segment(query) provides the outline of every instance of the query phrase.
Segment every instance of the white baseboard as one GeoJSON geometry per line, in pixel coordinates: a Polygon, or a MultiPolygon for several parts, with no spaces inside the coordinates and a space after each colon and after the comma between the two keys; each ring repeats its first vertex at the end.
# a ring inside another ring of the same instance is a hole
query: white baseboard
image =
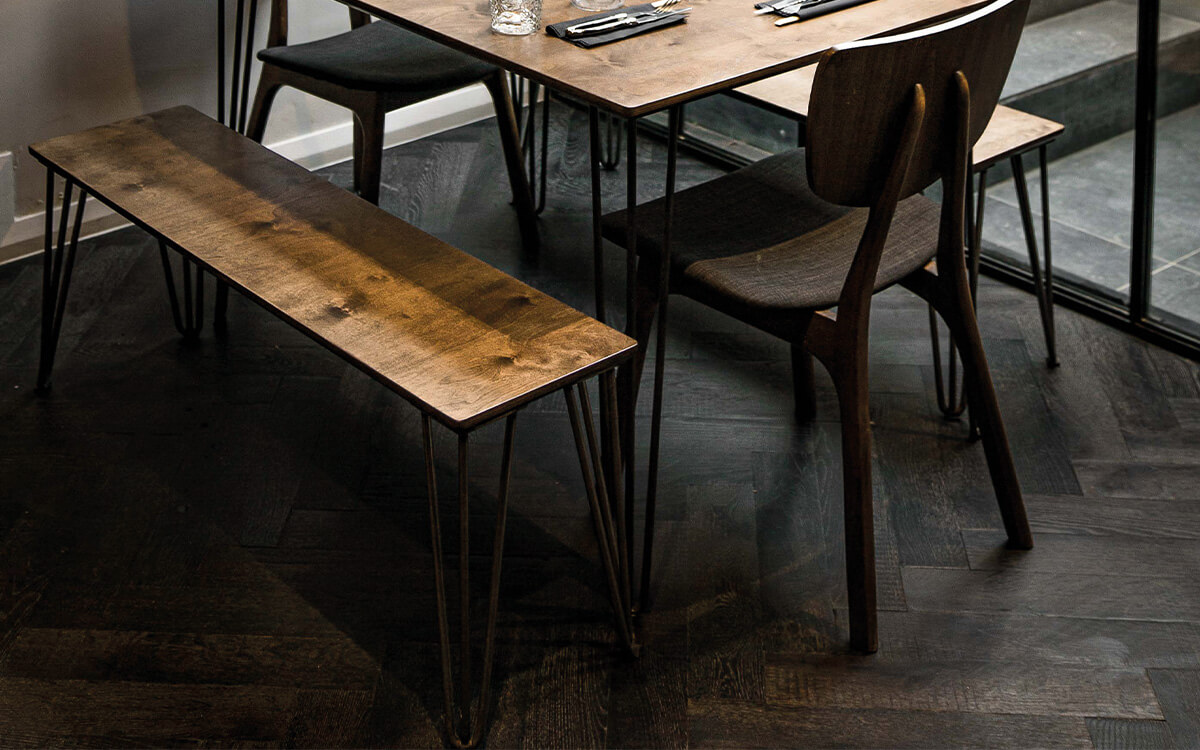
{"type": "MultiPolygon", "coordinates": [[[[487,118],[494,114],[490,97],[485,87],[480,84],[443,95],[389,114],[385,122],[385,147],[390,147],[435,134],[487,118]]],[[[316,169],[350,159],[352,155],[352,125],[349,120],[341,124],[267,145],[270,149],[309,169],[316,169]]],[[[41,253],[45,218],[43,211],[16,217],[0,241],[0,264],[41,253]]],[[[85,210],[82,237],[90,237],[127,226],[99,201],[88,201],[85,210]]]]}

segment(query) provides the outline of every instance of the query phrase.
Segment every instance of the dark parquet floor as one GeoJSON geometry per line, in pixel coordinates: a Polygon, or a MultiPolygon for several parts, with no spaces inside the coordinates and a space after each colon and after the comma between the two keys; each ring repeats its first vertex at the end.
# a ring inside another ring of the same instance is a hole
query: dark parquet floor
{"type": "MultiPolygon", "coordinates": [[[[673,302],[654,610],[645,621],[646,654],[633,663],[616,648],[565,412],[554,398],[532,406],[518,422],[517,459],[502,600],[490,747],[1200,747],[1200,370],[1194,365],[1068,311],[1059,311],[1061,369],[1046,370],[1033,296],[985,280],[981,293],[983,330],[1037,540],[1033,552],[1007,552],[980,447],[935,410],[925,308],[900,291],[877,297],[873,319],[872,379],[881,647],[873,657],[846,653],[837,414],[829,380],[820,381],[821,416],[809,426],[793,423],[786,347],[696,306],[673,302]]],[[[229,335],[184,346],[170,325],[155,247],[132,228],[90,241],[82,248],[51,396],[33,395],[41,261],[0,269],[0,746],[439,746],[441,705],[418,419],[406,404],[241,298],[234,297],[229,335]]],[[[482,123],[389,151],[383,206],[567,301],[591,310],[585,118],[561,107],[554,119],[549,207],[542,219],[545,245],[536,259],[521,255],[492,123],[482,123]]],[[[488,430],[473,465],[476,586],[485,578],[501,435],[488,430]]],[[[662,149],[644,142],[646,195],[661,189],[662,149]]],[[[685,159],[684,183],[708,178],[715,170],[685,159]]],[[[615,207],[624,181],[622,171],[605,176],[606,195],[615,207]]],[[[452,442],[443,434],[438,448],[450,481],[452,442]]],[[[609,291],[620,294],[616,253],[609,291]]]]}

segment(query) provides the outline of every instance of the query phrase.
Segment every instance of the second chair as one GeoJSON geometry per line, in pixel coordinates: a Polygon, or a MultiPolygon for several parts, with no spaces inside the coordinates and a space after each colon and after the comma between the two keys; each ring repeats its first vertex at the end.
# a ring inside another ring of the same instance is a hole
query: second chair
{"type": "MultiPolygon", "coordinates": [[[[676,195],[670,247],[663,247],[664,200],[637,208],[636,217],[640,309],[635,327],[643,358],[655,310],[665,325],[667,292],[685,295],[792,343],[799,414],[813,414],[812,356],[829,370],[837,391],[841,415],[846,562],[851,646],[870,653],[877,647],[870,420],[868,408],[868,336],[872,294],[899,283],[928,301],[946,322],[966,365],[969,403],[978,424],[1009,544],[1022,549],[1033,546],[1024,504],[973,309],[963,246],[969,155],[993,113],[1019,40],[1030,0],[997,0],[979,11],[922,31],[838,46],[824,54],[816,69],[805,149],[780,154],[676,195]],[[944,197],[940,206],[918,193],[940,179],[944,197]]],[[[657,445],[664,337],[659,336],[651,446],[657,445]]],[[[626,219],[623,211],[605,218],[604,236],[620,245],[626,241],[626,219]]]]}
{"type": "Polygon", "coordinates": [[[531,196],[522,165],[515,115],[505,76],[499,68],[387,22],[372,22],[367,14],[350,9],[351,30],[335,36],[297,45],[288,45],[288,0],[272,0],[266,49],[259,52],[262,70],[246,133],[250,138],[261,142],[273,99],[280,88],[286,85],[350,109],[354,116],[354,189],[366,200],[378,204],[381,178],[385,113],[478,83],[485,84],[494,103],[508,176],[525,246],[536,247],[537,231],[531,196]]]}

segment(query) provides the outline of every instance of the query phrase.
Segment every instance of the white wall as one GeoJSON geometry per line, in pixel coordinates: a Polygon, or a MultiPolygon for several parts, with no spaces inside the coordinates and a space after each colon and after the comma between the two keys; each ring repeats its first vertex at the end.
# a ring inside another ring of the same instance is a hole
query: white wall
{"type": "MultiPolygon", "coordinates": [[[[13,156],[13,189],[9,195],[0,183],[0,261],[37,249],[44,206],[45,172],[26,152],[30,143],[173,105],[188,104],[214,116],[216,112],[216,0],[0,0],[0,165],[6,152],[13,156]]],[[[265,141],[309,166],[349,157],[349,115],[339,108],[286,89],[276,98],[265,141]]],[[[416,111],[408,110],[389,120],[392,142],[431,130],[455,125],[490,114],[485,95],[471,90],[416,111]]],[[[291,0],[289,41],[298,42],[338,33],[349,28],[348,10],[332,0],[291,0]]],[[[259,37],[265,35],[267,0],[260,0],[259,37]]],[[[103,228],[92,220],[104,212],[88,213],[90,229],[103,228]]],[[[231,11],[235,0],[225,3],[231,11]]]]}

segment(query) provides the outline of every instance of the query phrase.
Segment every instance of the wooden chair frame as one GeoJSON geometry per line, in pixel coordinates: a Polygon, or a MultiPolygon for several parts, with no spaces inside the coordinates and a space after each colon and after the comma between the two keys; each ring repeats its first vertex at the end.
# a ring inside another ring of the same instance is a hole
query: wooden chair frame
{"type": "MultiPolygon", "coordinates": [[[[1019,485],[976,320],[964,250],[964,221],[972,147],[990,118],[1009,65],[980,68],[982,94],[973,110],[972,88],[963,69],[954,70],[947,80],[916,80],[903,103],[900,90],[861,92],[847,100],[846,83],[860,73],[872,49],[885,47],[883,60],[920,71],[920,64],[962,43],[960,30],[987,17],[987,48],[973,52],[981,59],[992,53],[1012,59],[1028,7],[1028,0],[998,0],[984,8],[944,24],[919,31],[835,47],[819,63],[808,130],[808,178],[814,194],[831,203],[868,208],[867,222],[833,313],[827,310],[750,314],[742,307],[736,317],[792,343],[798,415],[810,418],[816,406],[811,371],[814,356],[829,370],[837,390],[842,426],[845,538],[851,646],[870,653],[878,648],[868,378],[868,343],[870,307],[891,222],[899,202],[941,179],[943,186],[935,262],[910,273],[897,282],[925,299],[945,321],[965,364],[967,395],[980,430],[987,461],[1010,546],[1027,550],[1033,545],[1019,485]],[[840,78],[834,72],[841,62],[861,68],[840,78]]],[[[683,294],[729,314],[737,307],[680,273],[672,273],[667,239],[660,258],[643,258],[638,267],[636,338],[642,343],[634,364],[634,380],[639,379],[655,314],[664,315],[668,293],[683,294]]],[[[657,347],[652,436],[661,418],[661,385],[665,338],[661,319],[657,347]]],[[[649,496],[653,497],[658,445],[652,437],[649,496]]],[[[650,521],[646,525],[644,580],[653,531],[650,521]]]]}

